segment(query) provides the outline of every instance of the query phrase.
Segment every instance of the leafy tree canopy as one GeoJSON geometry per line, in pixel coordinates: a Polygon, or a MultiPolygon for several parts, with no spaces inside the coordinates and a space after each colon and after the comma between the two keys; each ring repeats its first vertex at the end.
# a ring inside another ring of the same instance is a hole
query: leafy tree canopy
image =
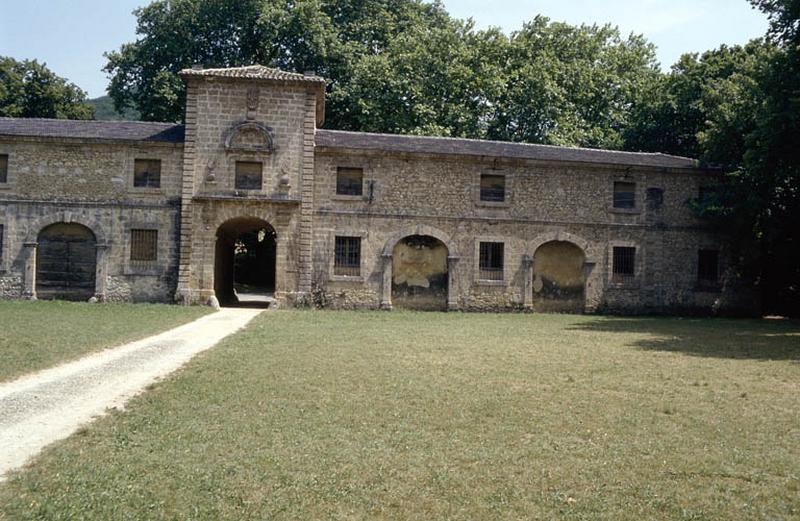
{"type": "Polygon", "coordinates": [[[92,119],[94,110],[86,103],[86,93],[73,84],[60,77],[35,60],[18,61],[12,58],[0,56],[0,116],[8,117],[76,119],[92,119]]]}

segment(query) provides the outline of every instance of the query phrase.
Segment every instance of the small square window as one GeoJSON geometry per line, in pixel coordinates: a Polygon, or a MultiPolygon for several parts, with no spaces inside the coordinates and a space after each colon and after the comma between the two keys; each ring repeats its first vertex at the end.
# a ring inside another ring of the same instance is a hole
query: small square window
{"type": "Polygon", "coordinates": [[[335,242],[334,274],[338,276],[350,276],[355,277],[360,276],[361,258],[361,237],[350,237],[336,236],[335,242]]]}
{"type": "Polygon", "coordinates": [[[636,207],[636,184],[629,182],[614,182],[614,188],[613,207],[623,209],[632,209],[636,207]]]}
{"type": "Polygon", "coordinates": [[[480,180],[480,200],[487,202],[505,202],[505,175],[489,174],[482,174],[480,180]]]}
{"type": "Polygon", "coordinates": [[[481,242],[479,246],[479,278],[482,280],[495,280],[502,281],[504,268],[504,243],[500,242],[481,242]]]}
{"type": "Polygon", "coordinates": [[[719,252],[716,250],[710,250],[704,249],[698,251],[698,281],[702,283],[710,283],[712,284],[718,282],[719,272],[719,252]]]}
{"type": "Polygon", "coordinates": [[[0,154],[0,183],[6,183],[8,174],[8,164],[9,156],[6,154],[0,154]]]}
{"type": "Polygon", "coordinates": [[[130,260],[136,262],[152,262],[157,260],[158,231],[149,229],[131,229],[130,260]]]}
{"type": "Polygon", "coordinates": [[[337,168],[336,191],[336,195],[361,196],[363,193],[363,168],[350,168],[340,167],[337,168]]]}
{"type": "Polygon", "coordinates": [[[636,247],[613,247],[612,282],[622,283],[628,282],[635,277],[636,247]]]}
{"type": "Polygon", "coordinates": [[[262,190],[262,163],[260,162],[236,161],[235,182],[235,189],[250,190],[262,190]]]}
{"type": "Polygon", "coordinates": [[[161,161],[156,159],[135,159],[134,164],[134,187],[139,188],[160,188],[161,165],[161,161]]]}

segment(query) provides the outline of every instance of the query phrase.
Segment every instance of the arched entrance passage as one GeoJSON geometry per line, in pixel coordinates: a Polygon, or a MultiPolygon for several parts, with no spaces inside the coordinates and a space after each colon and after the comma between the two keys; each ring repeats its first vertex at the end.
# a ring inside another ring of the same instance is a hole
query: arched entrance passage
{"type": "Polygon", "coordinates": [[[424,235],[412,235],[399,240],[392,251],[392,278],[391,283],[392,305],[403,308],[422,310],[446,310],[448,306],[448,248],[444,243],[435,237],[424,235]]]}
{"type": "Polygon", "coordinates": [[[585,298],[584,292],[585,282],[584,266],[586,261],[586,257],[582,249],[571,242],[563,241],[551,241],[543,244],[535,251],[533,262],[533,309],[537,311],[565,313],[580,313],[584,312],[585,298]]]}
{"type": "Polygon", "coordinates": [[[272,226],[264,220],[251,217],[242,217],[229,220],[220,226],[217,232],[215,259],[215,293],[221,305],[268,305],[275,291],[276,269],[276,233],[272,226]]]}
{"type": "Polygon", "coordinates": [[[95,295],[97,258],[97,241],[94,233],[88,228],[82,225],[73,223],[56,223],[43,228],[37,237],[36,280],[36,297],[42,299],[57,299],[81,301],[87,300],[95,295]]]}

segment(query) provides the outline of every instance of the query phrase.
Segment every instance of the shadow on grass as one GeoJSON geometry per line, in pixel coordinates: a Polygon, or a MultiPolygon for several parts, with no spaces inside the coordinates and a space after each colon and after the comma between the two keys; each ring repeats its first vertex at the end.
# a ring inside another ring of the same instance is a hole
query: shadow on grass
{"type": "Polygon", "coordinates": [[[694,356],[737,359],[775,360],[787,360],[800,361],[800,320],[771,320],[695,318],[635,317],[603,317],[596,320],[574,324],[569,329],[577,331],[647,335],[631,341],[630,345],[645,350],[680,352],[694,356]]]}

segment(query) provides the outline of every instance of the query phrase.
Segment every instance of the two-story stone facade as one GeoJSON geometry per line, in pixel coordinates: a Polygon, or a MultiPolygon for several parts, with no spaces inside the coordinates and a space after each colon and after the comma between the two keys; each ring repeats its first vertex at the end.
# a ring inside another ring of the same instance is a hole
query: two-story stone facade
{"type": "Polygon", "coordinates": [[[187,86],[185,125],[154,123],[0,119],[0,296],[7,298],[53,298],[204,303],[215,297],[224,304],[234,304],[247,293],[268,295],[280,305],[313,304],[353,308],[408,308],[461,310],[608,311],[647,312],[746,308],[744,294],[729,274],[726,242],[693,214],[689,203],[718,181],[719,172],[700,168],[692,159],[662,155],[457,139],[359,133],[320,129],[324,117],[325,85],[323,78],[254,66],[229,69],[188,69],[181,74],[187,86]]]}

